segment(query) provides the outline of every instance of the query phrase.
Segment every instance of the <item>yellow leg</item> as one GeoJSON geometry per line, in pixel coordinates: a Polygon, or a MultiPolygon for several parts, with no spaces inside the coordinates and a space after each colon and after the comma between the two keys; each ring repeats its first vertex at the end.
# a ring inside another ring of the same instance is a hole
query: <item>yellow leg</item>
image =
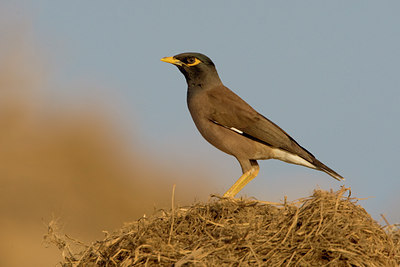
{"type": "Polygon", "coordinates": [[[223,196],[226,197],[232,198],[240,191],[253,179],[258,175],[259,169],[258,164],[257,166],[253,166],[250,170],[246,171],[231,187],[223,196]]]}

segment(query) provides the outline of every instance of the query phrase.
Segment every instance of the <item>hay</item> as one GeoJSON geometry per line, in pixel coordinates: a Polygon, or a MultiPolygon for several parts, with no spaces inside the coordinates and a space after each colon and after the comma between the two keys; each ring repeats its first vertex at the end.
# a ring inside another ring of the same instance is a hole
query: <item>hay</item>
{"type": "Polygon", "coordinates": [[[195,204],[189,207],[162,211],[148,218],[144,217],[123,227],[119,232],[109,235],[103,240],[86,247],[79,253],[74,254],[69,251],[68,241],[52,232],[48,237],[56,243],[63,243],[59,246],[63,251],[64,260],[60,265],[65,266],[203,266],[245,266],[249,265],[264,266],[398,266],[400,262],[400,232],[398,226],[382,227],[357,203],[357,199],[350,197],[350,190],[343,187],[340,191],[334,192],[315,190],[312,196],[293,203],[272,204],[248,199],[231,200],[215,197],[206,204],[195,204]]]}

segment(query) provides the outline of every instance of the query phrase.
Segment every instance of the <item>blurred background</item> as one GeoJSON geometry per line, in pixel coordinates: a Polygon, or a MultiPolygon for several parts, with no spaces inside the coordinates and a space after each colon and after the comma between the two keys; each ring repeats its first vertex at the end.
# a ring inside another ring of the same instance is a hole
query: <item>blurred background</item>
{"type": "MultiPolygon", "coordinates": [[[[226,155],[205,142],[195,128],[186,106],[186,84],[180,72],[173,66],[160,62],[159,58],[189,51],[203,52],[213,60],[224,83],[259,111],[280,126],[321,160],[346,178],[345,186],[351,187],[353,196],[367,199],[359,202],[377,220],[383,224],[380,214],[384,214],[391,224],[400,222],[399,200],[400,177],[397,168],[399,158],[400,114],[400,31],[399,2],[351,1],[253,2],[245,5],[238,1],[224,2],[204,1],[200,2],[162,1],[143,2],[125,1],[112,2],[106,1],[5,1],[0,2],[0,234],[4,240],[0,245],[0,266],[54,266],[61,258],[59,251],[53,246],[46,248],[43,241],[49,221],[56,219],[63,233],[85,242],[92,242],[104,236],[103,230],[112,231],[146,214],[151,215],[155,209],[170,207],[172,188],[175,183],[177,205],[189,205],[196,201],[206,201],[211,193],[222,194],[241,174],[239,165],[234,158],[226,155]]],[[[272,160],[260,162],[260,174],[240,194],[268,201],[281,201],[286,194],[290,200],[310,195],[314,188],[338,190],[342,184],[323,173],[272,160]]]]}

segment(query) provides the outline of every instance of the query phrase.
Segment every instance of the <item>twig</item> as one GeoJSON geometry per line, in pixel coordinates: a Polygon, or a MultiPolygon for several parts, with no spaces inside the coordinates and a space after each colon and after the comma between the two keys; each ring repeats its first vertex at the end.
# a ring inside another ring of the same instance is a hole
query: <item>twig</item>
{"type": "Polygon", "coordinates": [[[171,201],[172,209],[171,208],[172,212],[171,224],[170,231],[168,241],[168,245],[170,245],[171,238],[172,236],[173,228],[175,217],[175,211],[174,209],[175,205],[174,201],[175,197],[175,190],[176,184],[173,185],[172,193],[172,197],[171,201]]]}
{"type": "Polygon", "coordinates": [[[380,214],[381,218],[382,217],[388,227],[390,225],[384,214],[380,214]]]}

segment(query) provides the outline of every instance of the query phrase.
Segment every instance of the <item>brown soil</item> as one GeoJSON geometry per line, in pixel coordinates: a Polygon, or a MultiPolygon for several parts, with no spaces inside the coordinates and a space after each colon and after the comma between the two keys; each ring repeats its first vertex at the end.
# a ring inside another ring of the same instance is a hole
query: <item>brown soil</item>
{"type": "Polygon", "coordinates": [[[356,198],[352,198],[350,189],[343,187],[340,191],[334,192],[315,190],[312,196],[289,203],[271,203],[248,199],[224,199],[216,196],[206,203],[198,203],[189,207],[173,208],[169,211],[160,210],[151,217],[144,217],[125,226],[114,234],[107,234],[105,238],[90,245],[85,245],[57,233],[53,223],[49,227],[49,233],[45,239],[56,244],[62,252],[63,258],[62,266],[218,266],[351,266],[398,266],[400,262],[400,230],[398,225],[381,227],[358,203],[356,198]],[[71,252],[76,246],[80,247],[79,252],[71,252]]]}

